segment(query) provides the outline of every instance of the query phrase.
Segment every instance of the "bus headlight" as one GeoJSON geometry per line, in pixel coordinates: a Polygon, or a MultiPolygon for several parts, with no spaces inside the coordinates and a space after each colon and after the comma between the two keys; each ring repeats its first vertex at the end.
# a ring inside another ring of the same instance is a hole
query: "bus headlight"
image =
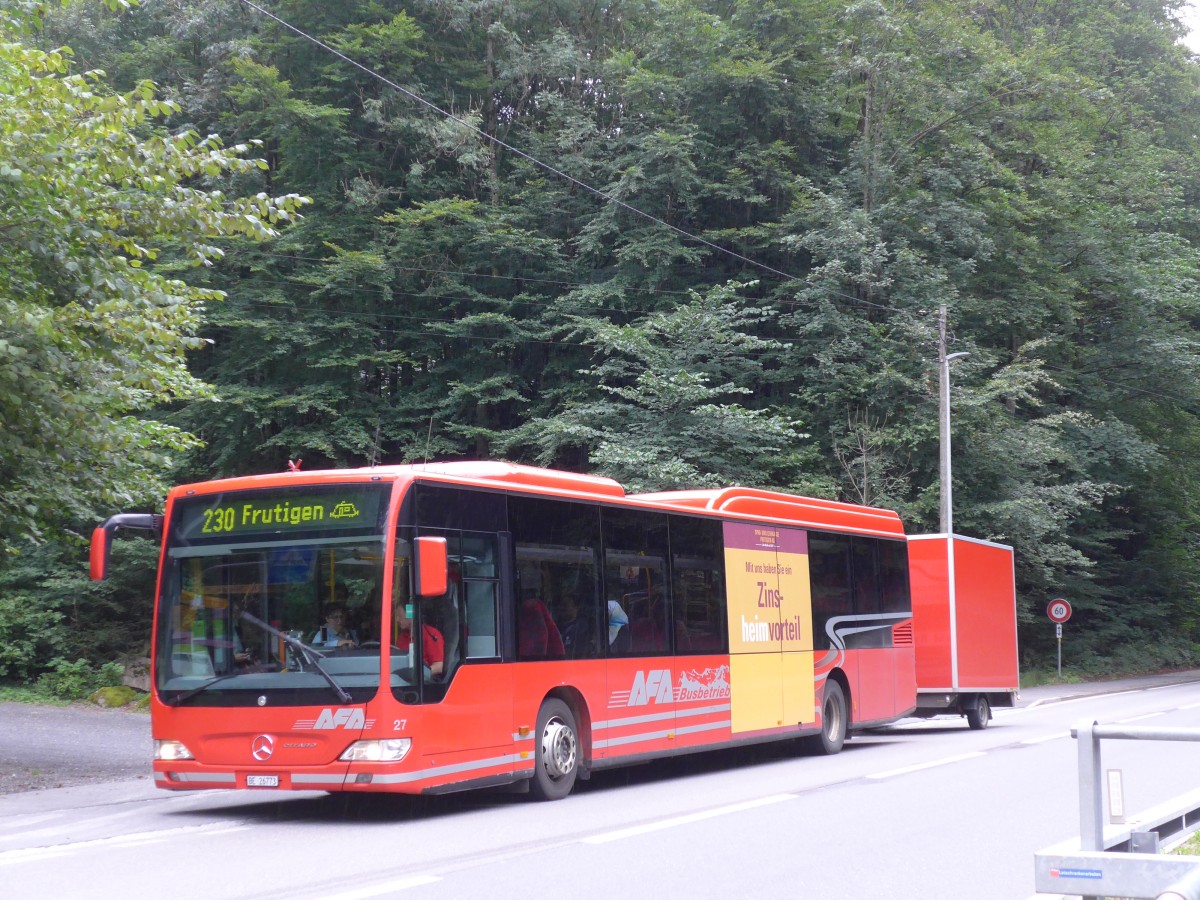
{"type": "Polygon", "coordinates": [[[154,744],[154,753],[153,757],[155,760],[170,761],[191,760],[195,758],[190,750],[181,742],[170,740],[156,740],[154,744]]]}
{"type": "Polygon", "coordinates": [[[403,760],[411,749],[411,738],[401,739],[371,740],[358,741],[348,747],[340,757],[341,761],[395,762],[403,760]]]}

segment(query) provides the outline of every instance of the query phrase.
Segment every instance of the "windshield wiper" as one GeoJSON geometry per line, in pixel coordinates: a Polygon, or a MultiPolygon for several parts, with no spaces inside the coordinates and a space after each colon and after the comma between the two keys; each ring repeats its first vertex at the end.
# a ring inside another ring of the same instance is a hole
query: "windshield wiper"
{"type": "MultiPolygon", "coordinates": [[[[242,611],[239,616],[270,634],[278,638],[297,651],[318,671],[331,687],[341,702],[349,704],[354,700],[329,673],[320,663],[320,658],[326,658],[326,654],[289,634],[274,627],[246,611],[242,611]]],[[[208,686],[202,685],[197,691],[208,686]]]]}
{"type": "Polygon", "coordinates": [[[164,701],[168,705],[177,706],[207,690],[213,685],[217,683],[237,676],[242,672],[231,672],[214,677],[198,686],[164,701]]]}

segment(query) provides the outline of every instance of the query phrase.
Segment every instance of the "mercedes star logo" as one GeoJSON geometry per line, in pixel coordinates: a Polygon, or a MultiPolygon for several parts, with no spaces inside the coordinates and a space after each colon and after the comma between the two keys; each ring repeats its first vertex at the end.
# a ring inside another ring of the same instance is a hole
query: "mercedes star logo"
{"type": "Polygon", "coordinates": [[[255,738],[252,744],[252,756],[259,761],[266,761],[272,756],[275,742],[273,737],[269,735],[263,734],[255,738]]]}

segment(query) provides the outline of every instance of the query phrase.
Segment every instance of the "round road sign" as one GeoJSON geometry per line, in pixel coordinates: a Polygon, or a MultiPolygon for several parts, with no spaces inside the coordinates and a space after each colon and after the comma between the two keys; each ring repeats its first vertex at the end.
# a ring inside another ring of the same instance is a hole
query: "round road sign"
{"type": "Polygon", "coordinates": [[[1072,608],[1069,602],[1063,599],[1054,599],[1047,605],[1047,614],[1052,621],[1059,624],[1066,622],[1071,618],[1072,612],[1072,608]]]}

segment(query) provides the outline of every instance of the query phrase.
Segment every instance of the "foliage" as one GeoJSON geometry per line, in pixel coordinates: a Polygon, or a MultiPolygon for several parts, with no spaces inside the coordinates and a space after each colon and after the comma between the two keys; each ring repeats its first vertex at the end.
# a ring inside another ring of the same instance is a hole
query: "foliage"
{"type": "Polygon", "coordinates": [[[250,145],[225,148],[217,137],[154,126],[156,119],[179,111],[176,104],[157,98],[152,84],[143,80],[121,94],[107,89],[101,71],[72,72],[69,49],[41,50],[19,40],[34,23],[11,7],[0,23],[0,241],[5,259],[0,275],[0,546],[61,527],[63,521],[117,505],[147,503],[160,492],[171,454],[195,445],[188,434],[148,414],[161,402],[199,397],[206,389],[186,368],[185,353],[203,344],[196,335],[201,305],[220,298],[219,292],[187,284],[154,262],[169,256],[191,264],[209,264],[223,254],[217,243],[226,237],[268,238],[302,203],[298,195],[237,197],[200,187],[205,179],[257,170],[263,163],[245,157],[250,145]]]}
{"type": "Polygon", "coordinates": [[[743,406],[734,400],[751,395],[771,379],[760,358],[768,351],[785,349],[781,344],[747,333],[768,316],[764,310],[741,307],[734,286],[723,286],[667,312],[651,314],[623,327],[605,320],[576,318],[576,335],[595,348],[598,361],[581,375],[599,385],[601,393],[595,399],[573,404],[551,419],[532,421],[527,428],[514,431],[538,447],[538,463],[553,464],[575,447],[585,448],[590,466],[637,492],[738,483],[765,485],[787,478],[794,461],[793,444],[805,438],[792,420],[743,406]]]}
{"type": "Polygon", "coordinates": [[[109,663],[96,667],[83,658],[72,661],[59,657],[51,661],[50,670],[38,677],[37,686],[39,691],[56,698],[66,700],[77,700],[84,699],[99,688],[116,686],[120,684],[124,669],[118,663],[109,663]]]}
{"type": "Polygon", "coordinates": [[[1200,855],[1200,834],[1192,834],[1186,841],[1173,852],[1180,855],[1200,855]]]}
{"type": "Polygon", "coordinates": [[[67,706],[71,702],[53,697],[44,693],[37,688],[36,683],[32,684],[6,683],[0,681],[0,702],[23,703],[56,706],[67,706]]]}
{"type": "Polygon", "coordinates": [[[98,664],[147,655],[152,615],[153,579],[158,549],[152,540],[143,538],[116,541],[111,555],[109,580],[99,583],[90,583],[74,548],[50,542],[23,546],[0,571],[0,678],[31,680],[53,667],[54,658],[86,659],[98,664]]]}
{"type": "Polygon", "coordinates": [[[48,657],[53,647],[51,636],[61,622],[63,614],[28,601],[26,597],[5,594],[0,596],[0,678],[28,679],[48,657]]]}
{"type": "MultiPolygon", "coordinates": [[[[69,44],[123,93],[111,96],[48,71],[43,119],[72,102],[170,168],[170,147],[149,125],[262,143],[262,167],[201,141],[178,150],[223,160],[201,183],[231,196],[309,194],[314,210],[272,244],[227,246],[224,262],[134,302],[132,280],[206,254],[229,206],[192,208],[178,223],[144,214],[153,235],[102,230],[95,252],[120,281],[112,319],[88,320],[93,284],[62,269],[63,291],[53,292],[34,244],[78,258],[77,229],[0,178],[36,239],[17,246],[0,288],[33,309],[20,370],[0,359],[0,520],[48,528],[55,508],[73,523],[140,503],[160,489],[163,457],[195,436],[178,479],[278,469],[299,456],[310,467],[501,455],[608,473],[636,490],[737,481],[898,508],[912,532],[935,529],[938,509],[937,308],[949,307],[951,349],[970,352],[952,371],[954,491],[957,530],[1016,547],[1023,653],[1036,666],[1054,653],[1041,611],[1050,595],[1072,600],[1078,667],[1170,665],[1196,659],[1200,460],[1198,150],[1190,124],[1200,112],[1196,64],[1178,44],[1172,2],[892,2],[637,0],[610,5],[422,0],[412,3],[273,0],[268,8],[387,79],[376,78],[238,3],[174,0],[117,13],[87,1],[50,15],[38,41],[69,44]],[[30,435],[8,438],[10,415],[30,435]],[[229,296],[197,308],[206,290],[229,296]],[[152,77],[166,102],[139,84],[152,77]]],[[[19,146],[1,124],[9,168],[36,171],[37,140],[19,146]]],[[[98,199],[119,191],[133,164],[93,171],[98,199]]],[[[96,211],[68,166],[62,208],[96,211]]],[[[75,146],[74,120],[63,116],[54,137],[75,146]]],[[[16,96],[0,122],[34,114],[16,96]]],[[[152,207],[169,187],[137,184],[152,207]]],[[[60,59],[46,49],[15,68],[60,59]]]]}

